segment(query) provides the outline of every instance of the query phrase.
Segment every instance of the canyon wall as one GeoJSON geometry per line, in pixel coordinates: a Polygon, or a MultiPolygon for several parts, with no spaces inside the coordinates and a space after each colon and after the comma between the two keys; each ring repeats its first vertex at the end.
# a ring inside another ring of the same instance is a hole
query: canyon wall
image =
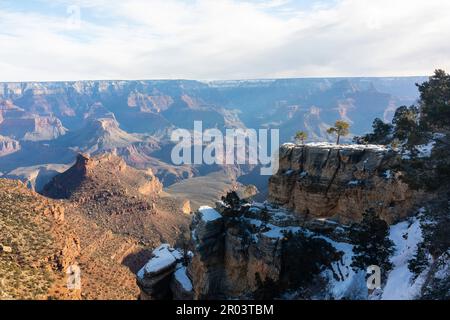
{"type": "Polygon", "coordinates": [[[420,192],[409,189],[407,184],[401,182],[401,173],[394,170],[400,158],[396,152],[383,146],[367,145],[337,145],[325,143],[304,145],[286,144],[280,148],[280,165],[278,173],[271,177],[269,183],[269,201],[293,210],[301,217],[307,220],[315,218],[329,218],[344,223],[359,221],[365,211],[372,208],[386,221],[390,223],[408,215],[414,207],[424,195],[420,192]]]}

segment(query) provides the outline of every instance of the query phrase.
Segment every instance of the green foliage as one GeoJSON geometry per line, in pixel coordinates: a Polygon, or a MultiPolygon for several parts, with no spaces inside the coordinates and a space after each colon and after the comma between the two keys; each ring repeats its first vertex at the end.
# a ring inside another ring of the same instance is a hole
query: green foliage
{"type": "Polygon", "coordinates": [[[436,70],[434,75],[430,77],[428,81],[418,86],[420,94],[420,105],[422,116],[422,124],[431,130],[450,129],[450,75],[442,70],[436,70]]]}
{"type": "Polygon", "coordinates": [[[230,191],[232,192],[228,192],[226,196],[222,196],[222,200],[225,204],[231,208],[239,208],[241,204],[241,201],[239,197],[235,191],[230,191]]]}
{"type": "Polygon", "coordinates": [[[408,268],[415,276],[415,278],[423,271],[427,268],[429,264],[427,256],[427,251],[426,247],[423,242],[422,243],[418,245],[417,251],[413,258],[409,261],[408,262],[408,268]]]}
{"type": "Polygon", "coordinates": [[[311,284],[314,279],[321,271],[324,266],[329,266],[333,261],[338,260],[340,256],[333,247],[333,246],[324,240],[305,235],[301,233],[295,233],[290,232],[283,243],[282,264],[282,269],[281,274],[285,289],[301,288],[311,284]]]}
{"type": "Polygon", "coordinates": [[[336,134],[337,136],[337,142],[335,143],[339,144],[341,135],[342,136],[347,136],[349,133],[350,124],[342,120],[338,120],[337,122],[336,120],[334,127],[330,127],[327,131],[328,134],[336,134]]]}
{"type": "Polygon", "coordinates": [[[298,131],[295,136],[295,140],[299,142],[301,142],[301,144],[304,144],[305,141],[308,137],[307,132],[303,131],[298,131]]]}
{"type": "Polygon", "coordinates": [[[389,229],[387,224],[384,220],[380,219],[373,209],[370,209],[363,214],[363,218],[361,222],[352,226],[350,233],[351,242],[355,245],[353,250],[354,254],[352,264],[352,268],[355,270],[360,269],[365,270],[371,265],[376,265],[380,267],[382,271],[382,275],[386,275],[392,268],[392,263],[388,260],[393,252],[393,242],[388,237],[389,233],[389,229]]]}
{"type": "Polygon", "coordinates": [[[423,223],[422,226],[424,242],[424,246],[433,257],[437,257],[443,254],[449,250],[450,246],[450,216],[448,213],[450,208],[445,209],[441,208],[429,212],[425,216],[428,221],[432,221],[432,223],[423,223]]]}
{"type": "Polygon", "coordinates": [[[360,137],[354,137],[353,142],[360,144],[387,144],[392,141],[392,137],[393,125],[383,122],[380,118],[376,118],[373,122],[372,126],[373,132],[360,137]]]}
{"type": "Polygon", "coordinates": [[[396,111],[393,118],[392,123],[394,128],[393,131],[393,136],[399,140],[404,142],[411,150],[413,146],[421,143],[423,139],[423,129],[419,123],[420,118],[419,115],[419,109],[415,106],[400,106],[396,111]]]}

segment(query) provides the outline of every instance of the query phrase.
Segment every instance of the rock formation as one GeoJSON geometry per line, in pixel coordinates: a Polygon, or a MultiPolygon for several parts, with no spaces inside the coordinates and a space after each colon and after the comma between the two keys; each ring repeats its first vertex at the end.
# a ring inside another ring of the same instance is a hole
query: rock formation
{"type": "Polygon", "coordinates": [[[162,185],[149,169],[145,170],[138,170],[128,166],[123,159],[112,154],[105,154],[93,157],[83,154],[79,154],[74,165],[66,171],[55,176],[42,190],[43,195],[57,199],[67,199],[81,208],[85,214],[102,226],[122,235],[131,236],[137,240],[151,247],[156,247],[162,242],[168,242],[172,244],[188,229],[189,217],[183,210],[184,203],[182,199],[176,199],[162,194],[162,185]]]}
{"type": "Polygon", "coordinates": [[[16,152],[20,149],[20,145],[19,141],[6,137],[0,135],[0,157],[16,152]]]}
{"type": "MultiPolygon", "coordinates": [[[[242,298],[247,299],[254,298],[256,293],[267,283],[274,283],[272,295],[276,295],[276,288],[287,290],[300,270],[290,271],[287,266],[292,258],[288,244],[296,243],[301,244],[304,240],[319,254],[325,254],[317,260],[325,266],[330,266],[333,260],[339,257],[334,250],[330,250],[331,255],[325,257],[327,250],[321,249],[327,242],[321,238],[313,236],[314,232],[306,228],[296,216],[282,208],[278,208],[268,204],[245,204],[234,208],[220,201],[215,209],[208,207],[200,208],[192,224],[192,239],[195,249],[193,258],[188,267],[188,273],[192,279],[196,299],[226,298],[242,298]],[[295,234],[302,235],[296,238],[295,234]]],[[[346,237],[331,224],[322,221],[322,230],[329,228],[329,236],[342,239],[346,237]]],[[[319,270],[313,270],[305,267],[306,271],[311,278],[318,276],[319,270]]],[[[302,248],[297,253],[302,253],[302,248]]]]}
{"type": "Polygon", "coordinates": [[[5,101],[0,101],[0,120],[0,134],[10,136],[17,139],[35,141],[53,140],[65,134],[67,130],[62,124],[59,119],[51,115],[43,115],[31,113],[15,105],[11,101],[7,100],[5,101]]]}
{"type": "Polygon", "coordinates": [[[396,172],[394,168],[399,159],[399,155],[395,152],[382,146],[346,145],[336,145],[324,143],[304,145],[284,144],[280,150],[280,165],[278,173],[269,179],[269,201],[286,207],[293,210],[304,219],[319,218],[331,218],[343,223],[359,221],[366,210],[373,207],[385,221],[391,223],[410,214],[415,205],[420,202],[423,194],[409,189],[407,184],[400,180],[401,172],[396,172]]]}
{"type": "Polygon", "coordinates": [[[192,256],[191,252],[184,253],[180,250],[174,249],[167,244],[163,244],[154,250],[150,259],[137,273],[137,282],[141,290],[140,299],[144,300],[163,299],[172,298],[176,300],[193,300],[193,290],[192,283],[186,272],[186,268],[184,264],[188,263],[188,259],[192,256]]]}

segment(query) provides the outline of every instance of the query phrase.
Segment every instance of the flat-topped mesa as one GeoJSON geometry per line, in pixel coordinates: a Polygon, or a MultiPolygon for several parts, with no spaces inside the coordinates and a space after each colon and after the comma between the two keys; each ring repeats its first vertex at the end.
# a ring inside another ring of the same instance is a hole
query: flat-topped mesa
{"type": "Polygon", "coordinates": [[[334,219],[342,223],[348,223],[360,220],[365,211],[372,208],[387,222],[391,223],[409,214],[423,193],[409,189],[407,185],[400,180],[401,172],[396,172],[394,168],[399,159],[398,153],[385,146],[375,145],[339,145],[327,143],[311,143],[306,145],[284,144],[280,149],[280,162],[279,171],[269,180],[269,201],[290,208],[305,219],[322,218],[334,219]]]}

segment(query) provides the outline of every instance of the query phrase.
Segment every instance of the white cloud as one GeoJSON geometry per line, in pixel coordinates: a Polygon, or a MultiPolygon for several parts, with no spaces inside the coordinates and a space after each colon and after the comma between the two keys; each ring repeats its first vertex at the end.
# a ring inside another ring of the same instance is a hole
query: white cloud
{"type": "Polygon", "coordinates": [[[133,0],[127,1],[83,0],[73,1],[59,0],[57,6],[81,5],[81,29],[67,29],[67,16],[57,16],[35,11],[26,11],[0,7],[0,81],[102,79],[141,79],[164,78],[221,79],[316,76],[405,75],[430,74],[435,67],[450,69],[450,21],[443,12],[450,12],[450,2],[446,0],[430,0],[426,2],[417,0],[341,0],[332,5],[325,1],[314,1],[307,9],[294,1],[273,0],[262,3],[258,1],[208,0],[187,1],[165,0],[133,0]]]}

